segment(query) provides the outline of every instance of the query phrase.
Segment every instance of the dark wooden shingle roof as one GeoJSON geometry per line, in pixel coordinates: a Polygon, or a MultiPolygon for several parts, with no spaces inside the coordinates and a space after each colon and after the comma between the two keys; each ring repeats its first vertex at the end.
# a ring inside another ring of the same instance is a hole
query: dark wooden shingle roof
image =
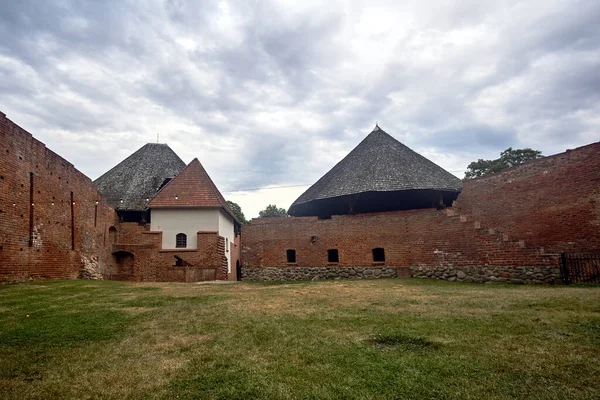
{"type": "Polygon", "coordinates": [[[94,181],[95,186],[111,206],[120,210],[136,210],[141,211],[147,209],[147,200],[152,198],[166,179],[175,177],[186,165],[167,144],[148,143],[100,177],[94,181]]]}
{"type": "Polygon", "coordinates": [[[297,210],[307,203],[317,201],[368,192],[429,191],[444,191],[459,192],[462,186],[461,180],[429,160],[404,145],[376,126],[374,130],[355,148],[351,152],[297,199],[290,208],[289,213],[295,216],[297,210]]]}

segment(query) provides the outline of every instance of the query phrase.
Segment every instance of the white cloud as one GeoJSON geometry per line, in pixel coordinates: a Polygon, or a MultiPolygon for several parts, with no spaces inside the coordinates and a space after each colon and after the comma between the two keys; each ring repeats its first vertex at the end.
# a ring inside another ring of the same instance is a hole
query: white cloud
{"type": "MultiPolygon", "coordinates": [[[[598,140],[600,92],[600,3],[593,1],[504,1],[493,3],[477,1],[443,1],[439,2],[375,0],[368,1],[268,1],[251,3],[221,0],[198,2],[179,0],[150,1],[141,6],[135,2],[42,2],[26,0],[5,4],[0,20],[0,110],[94,179],[147,142],[155,142],[157,133],[187,162],[198,156],[222,191],[314,183],[368,134],[376,121],[393,136],[452,172],[462,170],[473,159],[497,157],[504,148],[533,147],[550,154],[598,140]]],[[[286,208],[305,188],[280,188],[225,195],[238,202],[251,217],[271,202],[286,208]]]]}

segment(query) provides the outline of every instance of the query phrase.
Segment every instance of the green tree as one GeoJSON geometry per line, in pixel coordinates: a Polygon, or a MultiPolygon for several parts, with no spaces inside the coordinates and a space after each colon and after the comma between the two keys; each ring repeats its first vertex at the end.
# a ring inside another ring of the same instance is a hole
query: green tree
{"type": "Polygon", "coordinates": [[[229,206],[231,210],[239,222],[243,225],[247,224],[248,222],[245,217],[244,213],[243,213],[241,208],[237,203],[230,201],[226,201],[229,206]]]}
{"type": "Polygon", "coordinates": [[[507,168],[524,163],[525,162],[543,157],[541,151],[528,148],[522,149],[517,149],[513,150],[511,146],[500,154],[500,158],[493,160],[485,160],[481,159],[471,162],[467,167],[468,170],[465,174],[465,179],[473,178],[495,173],[507,168]]]}
{"type": "Polygon", "coordinates": [[[279,208],[275,205],[269,204],[265,209],[259,212],[259,218],[280,217],[286,217],[287,215],[287,211],[283,208],[279,208]]]}

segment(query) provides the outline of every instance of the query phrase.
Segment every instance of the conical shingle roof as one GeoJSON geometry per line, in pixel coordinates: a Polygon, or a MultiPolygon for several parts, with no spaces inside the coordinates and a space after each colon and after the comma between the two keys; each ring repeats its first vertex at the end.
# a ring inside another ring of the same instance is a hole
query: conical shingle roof
{"type": "Polygon", "coordinates": [[[152,209],[161,208],[184,208],[215,207],[222,208],[237,221],[233,213],[222,195],[210,177],[197,158],[195,158],[174,178],[165,185],[149,202],[148,207],[152,209]]]}
{"type": "Polygon", "coordinates": [[[415,152],[395,139],[378,126],[355,148],[351,152],[305,192],[291,205],[289,215],[308,215],[309,203],[322,202],[346,196],[377,192],[410,192],[414,201],[414,195],[421,191],[426,192],[430,194],[434,191],[459,193],[461,189],[461,180],[421,155],[415,152]]]}
{"type": "Polygon", "coordinates": [[[95,186],[111,206],[120,210],[133,210],[142,211],[147,208],[147,200],[153,197],[166,179],[175,177],[186,165],[167,144],[150,143],[145,145],[110,170],[94,181],[95,186]]]}

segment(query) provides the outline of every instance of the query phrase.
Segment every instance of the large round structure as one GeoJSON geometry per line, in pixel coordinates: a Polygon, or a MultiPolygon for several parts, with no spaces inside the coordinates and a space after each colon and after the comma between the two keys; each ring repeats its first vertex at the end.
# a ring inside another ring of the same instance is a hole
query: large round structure
{"type": "Polygon", "coordinates": [[[375,212],[436,207],[451,205],[461,191],[461,180],[429,160],[404,145],[376,126],[374,130],[355,148],[351,152],[305,192],[293,203],[288,212],[291,216],[317,216],[326,218],[332,215],[375,212]]]}

